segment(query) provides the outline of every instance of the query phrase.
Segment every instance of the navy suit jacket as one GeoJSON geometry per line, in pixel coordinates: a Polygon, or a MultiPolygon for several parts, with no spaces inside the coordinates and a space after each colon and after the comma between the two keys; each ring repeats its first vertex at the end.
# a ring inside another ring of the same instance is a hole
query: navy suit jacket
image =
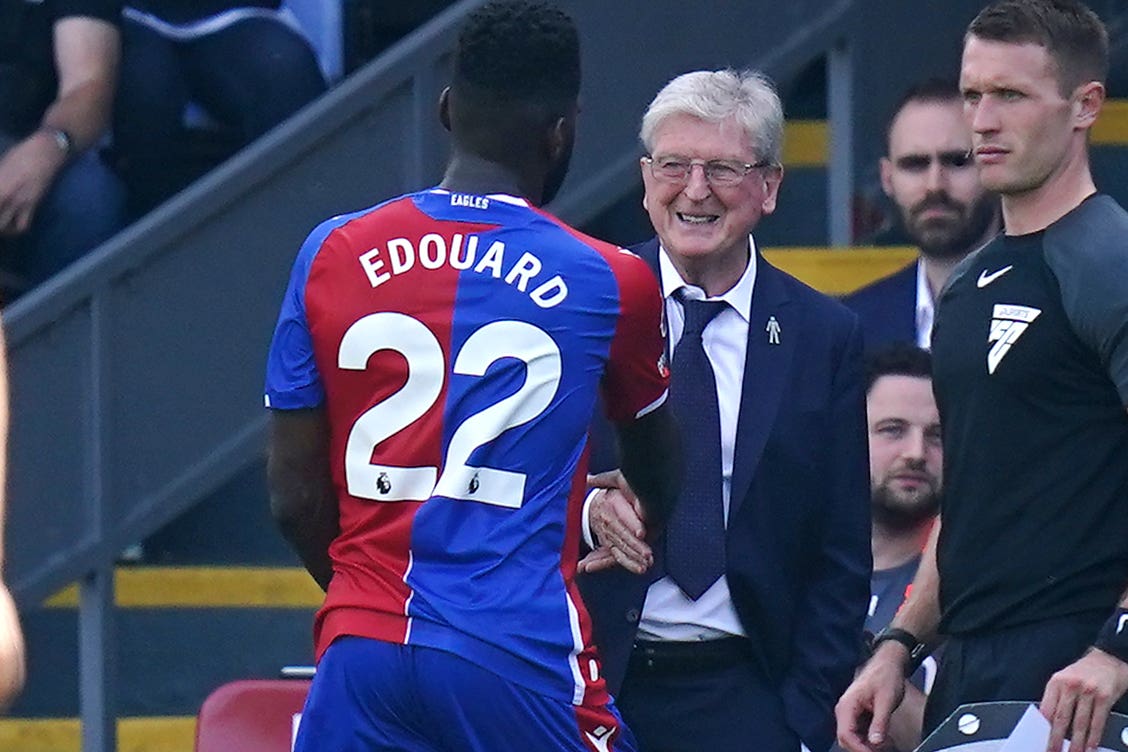
{"type": "MultiPolygon", "coordinates": [[[[834,738],[833,706],[850,681],[858,661],[862,626],[868,605],[871,564],[868,467],[861,335],[856,316],[840,304],[774,267],[758,255],[736,442],[730,508],[726,532],[727,579],[733,601],[764,675],[779,686],[788,725],[813,752],[828,749],[834,738]],[[773,315],[779,325],[779,344],[770,344],[766,324],[773,315]]],[[[577,578],[589,611],[609,688],[619,691],[650,579],[617,568],[577,578]]],[[[657,239],[632,248],[657,270],[657,239]]]]}
{"type": "Polygon", "coordinates": [[[916,320],[918,260],[898,272],[876,281],[842,298],[842,302],[857,314],[861,323],[866,351],[872,351],[894,342],[908,342],[913,344],[917,343],[916,320]]]}

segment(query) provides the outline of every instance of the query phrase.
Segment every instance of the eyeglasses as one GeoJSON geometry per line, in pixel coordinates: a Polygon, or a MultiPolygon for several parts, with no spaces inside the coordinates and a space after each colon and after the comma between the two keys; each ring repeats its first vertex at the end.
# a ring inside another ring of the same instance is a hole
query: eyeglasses
{"type": "Polygon", "coordinates": [[[642,159],[647,162],[654,177],[660,180],[677,183],[687,182],[693,167],[698,164],[702,167],[706,180],[713,186],[733,186],[740,183],[751,170],[776,165],[770,160],[764,160],[754,163],[745,163],[729,160],[692,160],[686,157],[675,155],[654,157],[647,156],[642,159]]]}
{"type": "Polygon", "coordinates": [[[917,153],[904,155],[896,158],[895,163],[898,168],[910,172],[921,172],[928,169],[935,159],[942,167],[950,169],[959,169],[971,165],[972,161],[971,151],[944,151],[934,155],[917,153]]]}

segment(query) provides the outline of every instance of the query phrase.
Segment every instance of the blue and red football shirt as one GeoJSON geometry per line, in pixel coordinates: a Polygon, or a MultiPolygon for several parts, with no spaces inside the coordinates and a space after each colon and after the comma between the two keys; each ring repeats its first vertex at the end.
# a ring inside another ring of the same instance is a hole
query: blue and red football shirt
{"type": "Polygon", "coordinates": [[[335,573],[314,627],[318,657],[340,635],[356,635],[453,651],[523,686],[577,705],[606,701],[588,616],[573,581],[580,541],[580,515],[585,486],[587,431],[600,387],[613,420],[632,421],[663,403],[667,386],[659,288],[651,270],[632,253],[581,234],[514,196],[458,194],[436,189],[400,197],[368,210],[327,220],[308,237],[296,260],[271,347],[266,382],[267,406],[283,410],[324,406],[330,427],[331,471],[339,502],[340,533],[329,549],[335,573]]]}

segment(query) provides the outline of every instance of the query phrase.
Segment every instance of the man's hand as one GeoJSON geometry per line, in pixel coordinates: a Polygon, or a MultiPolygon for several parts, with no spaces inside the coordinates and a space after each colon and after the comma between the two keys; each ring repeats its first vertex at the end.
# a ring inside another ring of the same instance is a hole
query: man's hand
{"type": "Polygon", "coordinates": [[[1047,752],[1060,752],[1063,741],[1072,730],[1070,749],[1079,752],[1098,749],[1112,705],[1128,690],[1128,664],[1094,647],[1080,659],[1054,674],[1047,684],[1040,705],[1041,712],[1052,723],[1047,752]]]}
{"type": "Polygon", "coordinates": [[[905,693],[904,664],[907,654],[904,647],[892,641],[882,643],[840,699],[836,706],[837,738],[839,745],[850,752],[869,752],[885,748],[890,719],[893,712],[900,704],[905,693]]]}
{"type": "Polygon", "coordinates": [[[593,534],[599,546],[578,563],[579,572],[592,572],[609,568],[617,564],[636,574],[644,573],[653,563],[653,552],[645,540],[646,528],[642,507],[620,472],[616,470],[588,477],[588,486],[599,490],[593,497],[589,507],[589,523],[593,534]]]}
{"type": "Polygon", "coordinates": [[[0,235],[14,236],[26,232],[42,199],[65,162],[65,157],[49,132],[39,131],[14,146],[0,159],[0,235]]]}
{"type": "Polygon", "coordinates": [[[26,673],[25,662],[25,647],[15,605],[6,586],[0,583],[0,711],[6,710],[24,686],[26,673]]]}

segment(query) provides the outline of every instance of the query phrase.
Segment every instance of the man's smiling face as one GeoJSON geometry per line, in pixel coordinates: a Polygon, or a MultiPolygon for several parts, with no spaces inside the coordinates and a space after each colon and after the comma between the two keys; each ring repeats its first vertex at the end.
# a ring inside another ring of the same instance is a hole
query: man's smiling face
{"type": "MultiPolygon", "coordinates": [[[[773,212],[782,174],[777,165],[753,169],[737,185],[717,186],[710,184],[702,167],[695,164],[684,181],[671,181],[655,176],[645,159],[641,164],[645,190],[644,205],[663,246],[682,271],[704,264],[743,269],[747,262],[749,234],[762,216],[773,212]]],[[[750,164],[760,161],[749,137],[733,119],[716,122],[708,122],[689,115],[677,114],[666,118],[655,130],[651,156],[656,160],[674,156],[693,162],[721,160],[750,164]]]]}

